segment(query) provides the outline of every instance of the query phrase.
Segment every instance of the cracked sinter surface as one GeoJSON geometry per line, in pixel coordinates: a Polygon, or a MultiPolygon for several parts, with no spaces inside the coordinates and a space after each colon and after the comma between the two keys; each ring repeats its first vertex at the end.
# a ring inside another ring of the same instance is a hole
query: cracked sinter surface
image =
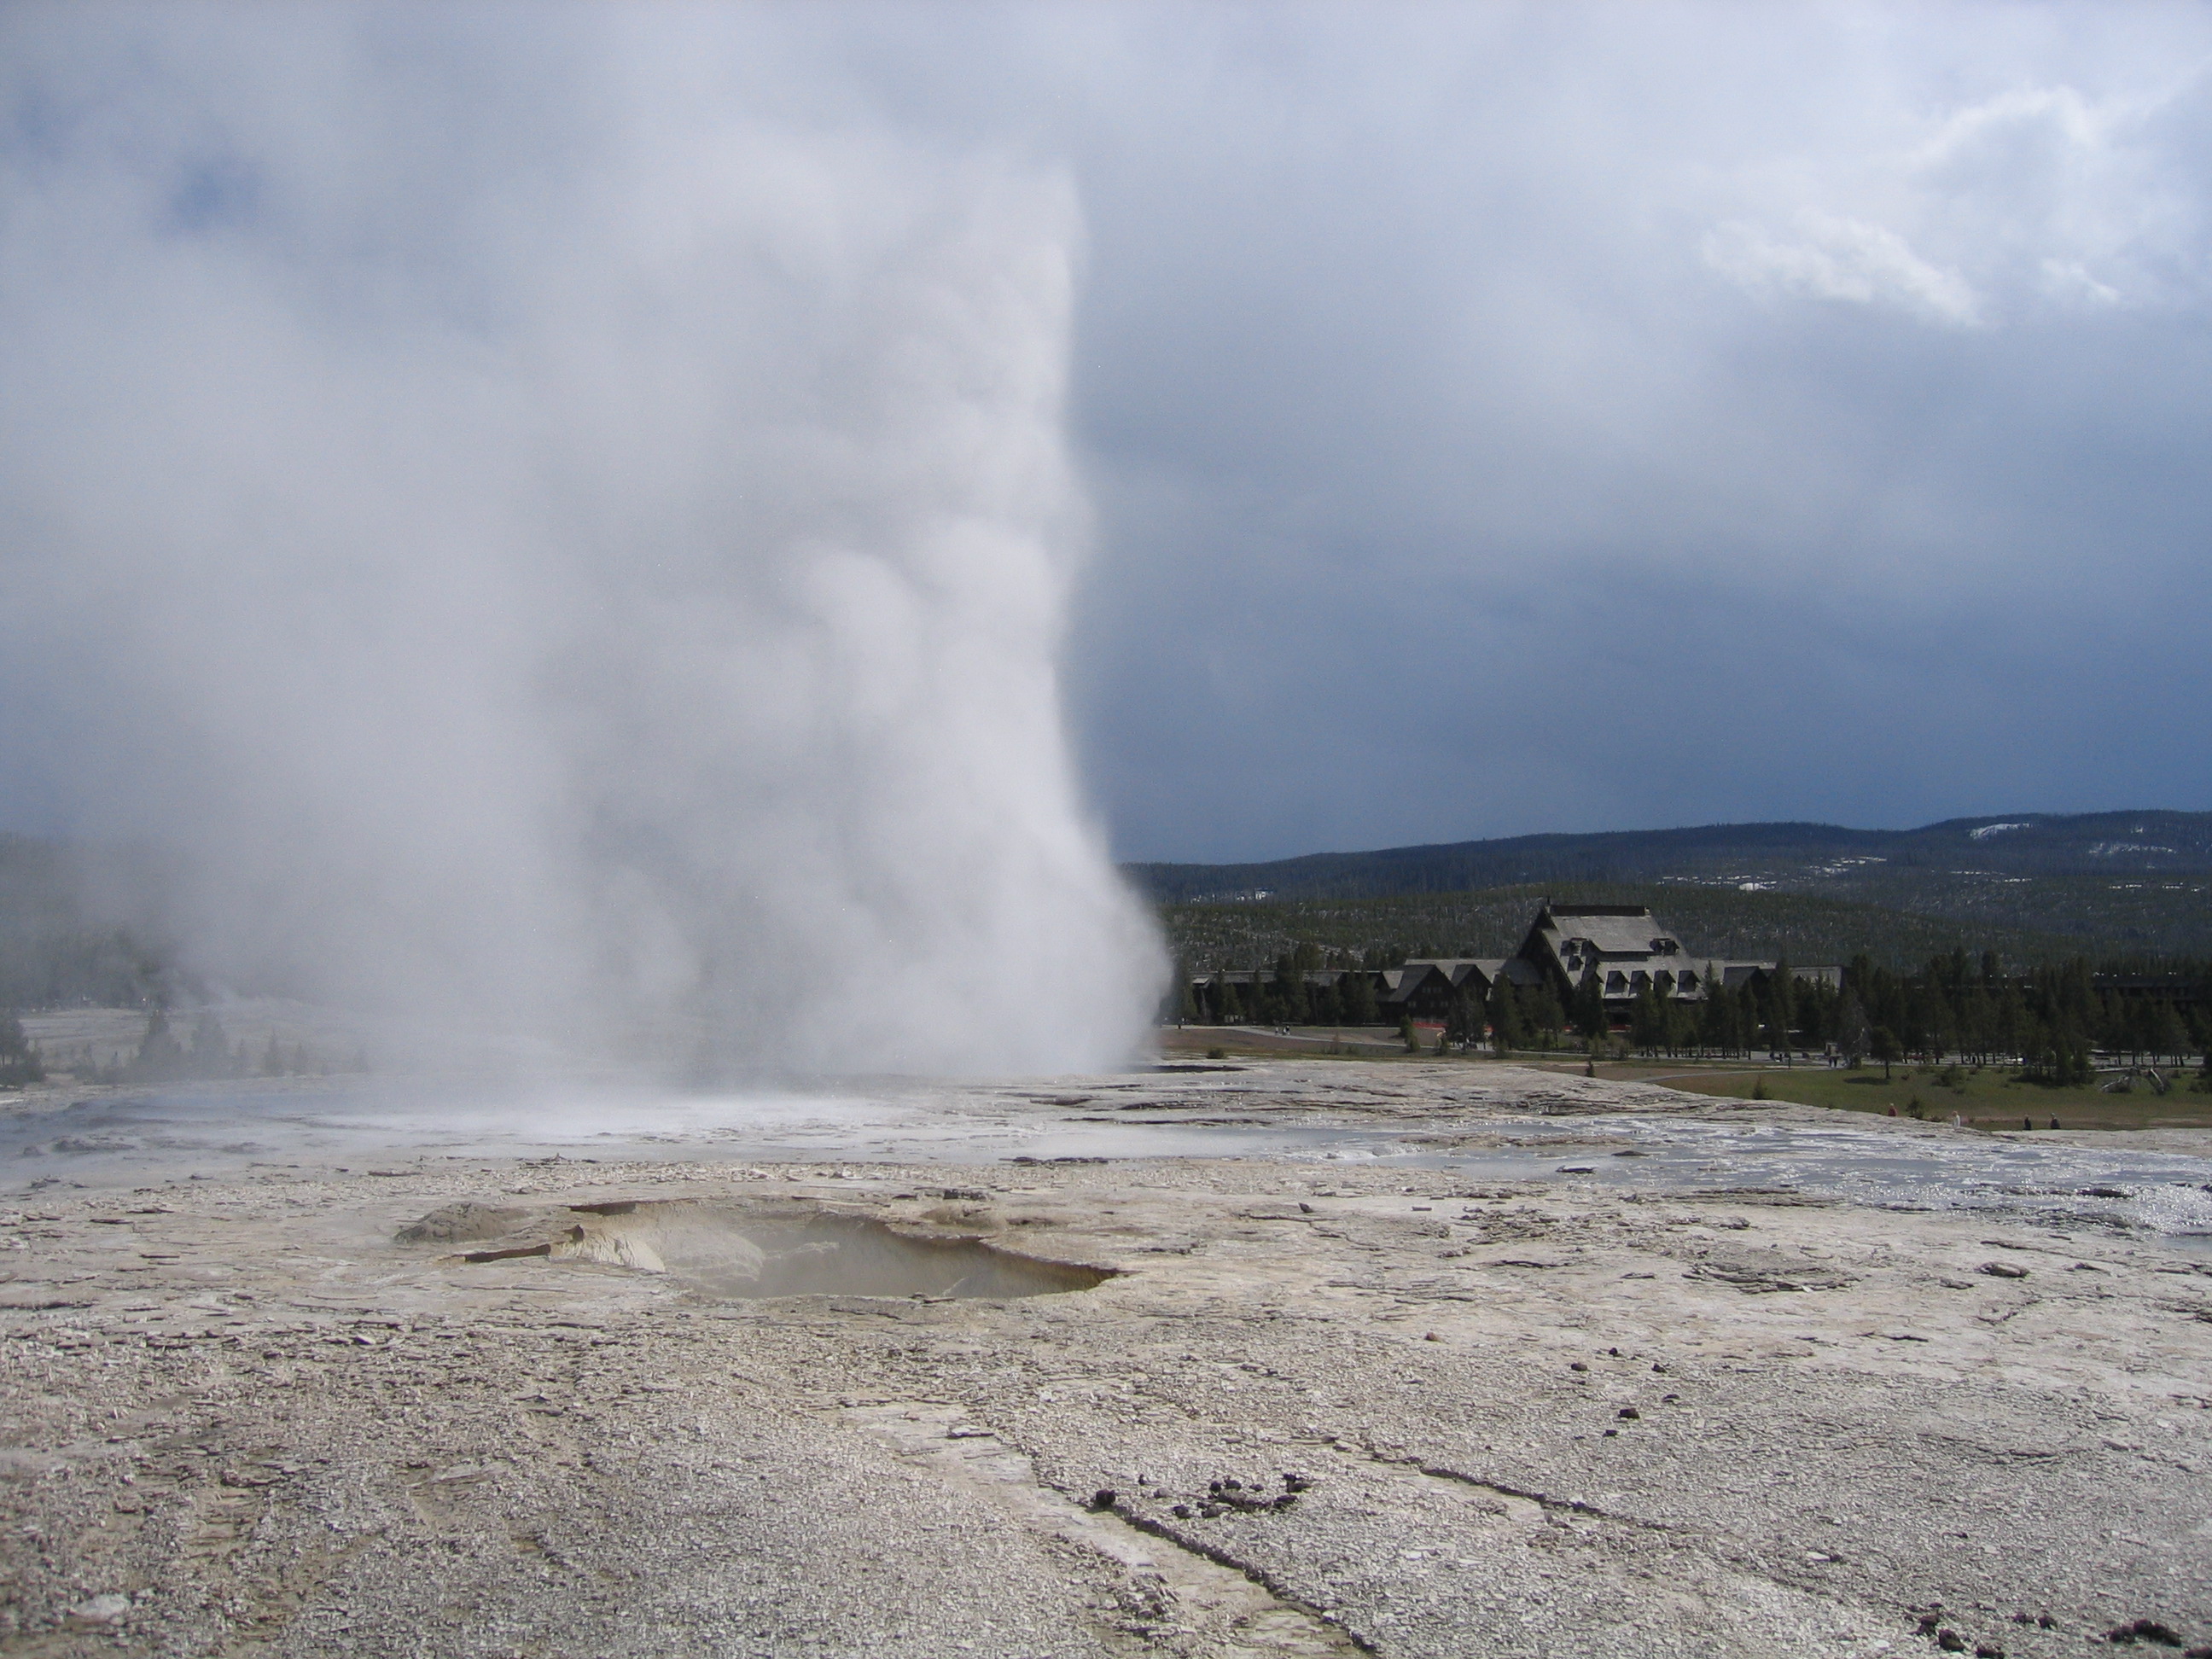
{"type": "Polygon", "coordinates": [[[2193,1237],[2212,1136],[1996,1136],[1461,1064],[1329,1062],[891,1093],[744,1115],[741,1103],[548,1114],[530,1126],[338,1096],[75,1096],[23,1103],[0,1221],[0,1652],[49,1654],[548,1655],[1888,1655],[1952,1650],[2077,1656],[2140,1620],[2212,1644],[2212,1264],[2193,1237]],[[780,1296],[796,1284],[898,1289],[780,1296]]]}

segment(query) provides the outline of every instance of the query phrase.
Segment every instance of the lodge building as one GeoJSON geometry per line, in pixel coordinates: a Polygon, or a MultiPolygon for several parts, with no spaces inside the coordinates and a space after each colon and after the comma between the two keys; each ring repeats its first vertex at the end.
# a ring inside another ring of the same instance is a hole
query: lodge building
{"type": "MultiPolygon", "coordinates": [[[[1703,1000],[1711,980],[1734,989],[1776,971],[1774,961],[1695,957],[1644,907],[1556,904],[1544,901],[1516,954],[1505,958],[1419,958],[1374,975],[1377,1020],[1382,1023],[1443,1021],[1455,1006],[1482,1004],[1501,980],[1528,990],[1549,985],[1564,1007],[1570,1007],[1587,979],[1596,976],[1605,1005],[1615,1021],[1625,1024],[1634,1002],[1648,988],[1676,1000],[1703,1000]]],[[[1196,1006],[1219,1007],[1230,986],[1245,1004],[1275,976],[1268,969],[1196,975],[1190,985],[1196,1006]]],[[[1840,968],[1793,966],[1791,978],[1839,985],[1840,968]]],[[[1316,969],[1304,975],[1310,986],[1334,985],[1349,969],[1316,969]]]]}

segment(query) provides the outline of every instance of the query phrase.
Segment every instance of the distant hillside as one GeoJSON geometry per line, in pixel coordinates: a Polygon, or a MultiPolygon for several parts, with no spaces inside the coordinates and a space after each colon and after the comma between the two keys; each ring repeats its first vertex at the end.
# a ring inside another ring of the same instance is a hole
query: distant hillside
{"type": "Polygon", "coordinates": [[[1865,830],[1804,823],[1726,824],[1661,830],[1535,836],[1356,853],[1327,853],[1263,863],[1214,865],[1141,863],[1123,866],[1140,888],[1163,903],[1249,898],[1371,897],[1550,883],[1647,881],[1669,878],[1731,882],[1778,880],[1815,885],[1849,884],[1888,866],[1906,870],[1994,875],[2212,873],[2212,814],[2147,811],[2081,815],[2020,814],[1952,820],[1910,830],[1865,830]]]}
{"type": "Polygon", "coordinates": [[[1823,897],[1656,884],[1567,884],[1373,899],[1297,899],[1160,907],[1171,947],[1196,973],[1266,965],[1297,944],[1311,942],[1331,952],[1397,960],[1408,957],[1504,957],[1516,949],[1540,902],[1547,896],[1565,902],[1646,905],[1656,911],[1694,957],[1788,957],[1799,963],[1841,963],[1863,951],[1884,965],[1908,969],[1955,948],[1976,954],[1994,948],[2014,967],[2076,954],[2086,948],[2079,939],[2022,927],[1977,925],[1823,897]]]}
{"type": "Polygon", "coordinates": [[[1960,819],[1905,831],[1859,830],[1808,823],[1723,825],[1659,831],[1532,836],[1238,865],[1133,865],[1127,873],[1160,902],[1172,940],[1200,966],[1248,965],[1266,939],[1304,938],[1345,950],[1423,946],[1413,954],[1503,954],[1541,896],[1650,904],[1694,951],[1837,960],[1860,950],[1902,967],[1942,948],[1996,949],[2021,962],[2082,951],[2097,957],[2212,955],[2212,813],[2144,811],[2065,816],[2028,814],[1960,819]]]}

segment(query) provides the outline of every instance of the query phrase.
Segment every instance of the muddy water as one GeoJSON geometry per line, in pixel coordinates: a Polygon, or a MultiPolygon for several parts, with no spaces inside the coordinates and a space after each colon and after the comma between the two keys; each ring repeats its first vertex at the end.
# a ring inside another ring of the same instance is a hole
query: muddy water
{"type": "MultiPolygon", "coordinates": [[[[1016,1298],[1091,1289],[1114,1275],[1106,1269],[1036,1259],[972,1239],[915,1237],[868,1218],[816,1212],[796,1218],[775,1217],[731,1206],[678,1200],[574,1206],[557,1218],[514,1213],[513,1237],[482,1240],[483,1248],[458,1253],[464,1262],[480,1264],[538,1259],[551,1264],[583,1263],[667,1275],[698,1294],[725,1300],[820,1295],[943,1298],[1016,1298]],[[553,1235],[539,1243],[522,1242],[551,1226],[553,1235]]],[[[399,1235],[403,1244],[440,1231],[435,1212],[399,1235]]]]}

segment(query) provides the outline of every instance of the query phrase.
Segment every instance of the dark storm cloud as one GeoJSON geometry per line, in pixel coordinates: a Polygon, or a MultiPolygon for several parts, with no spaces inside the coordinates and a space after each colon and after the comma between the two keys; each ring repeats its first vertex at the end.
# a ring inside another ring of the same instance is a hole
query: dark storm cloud
{"type": "Polygon", "coordinates": [[[1079,734],[1125,855],[1219,858],[1528,830],[1806,815],[1886,824],[1991,808],[2212,803],[2202,769],[2212,679],[2200,642],[2212,503],[2197,456],[2207,413],[2207,19],[2181,10],[1549,8],[1136,12],[1079,73],[1060,127],[1075,156],[1091,236],[1077,347],[1077,406],[1103,529],[1075,642],[1079,734]]]}

